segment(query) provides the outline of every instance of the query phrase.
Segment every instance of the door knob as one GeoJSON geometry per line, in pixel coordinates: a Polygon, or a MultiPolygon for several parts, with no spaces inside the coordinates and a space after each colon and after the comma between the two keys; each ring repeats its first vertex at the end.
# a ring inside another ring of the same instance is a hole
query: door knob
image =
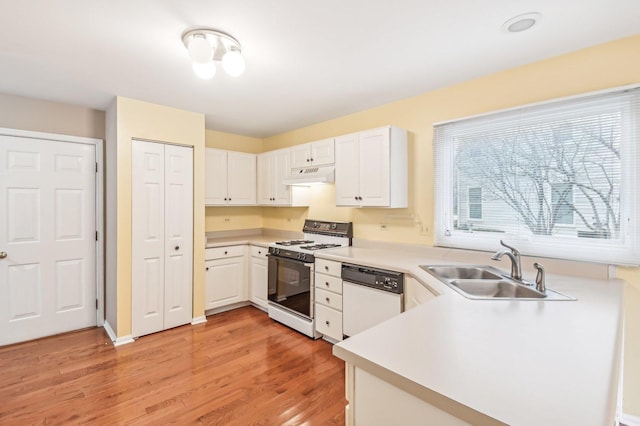
{"type": "Polygon", "coordinates": [[[7,257],[9,255],[5,252],[3,251],[1,252],[0,253],[0,259],[3,259],[7,257]]]}

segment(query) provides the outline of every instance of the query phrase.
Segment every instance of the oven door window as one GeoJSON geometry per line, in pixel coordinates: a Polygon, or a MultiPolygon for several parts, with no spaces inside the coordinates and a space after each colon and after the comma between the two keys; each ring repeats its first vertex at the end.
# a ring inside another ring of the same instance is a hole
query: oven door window
{"type": "Polygon", "coordinates": [[[310,267],[301,262],[290,260],[270,257],[269,262],[269,286],[268,300],[289,310],[311,319],[311,292],[312,288],[311,273],[310,267]]]}

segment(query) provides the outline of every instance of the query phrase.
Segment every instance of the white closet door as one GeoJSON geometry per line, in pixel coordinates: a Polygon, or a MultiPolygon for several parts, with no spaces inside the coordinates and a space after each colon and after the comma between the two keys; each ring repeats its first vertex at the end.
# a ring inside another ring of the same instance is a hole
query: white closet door
{"type": "Polygon", "coordinates": [[[193,152],[192,148],[170,145],[165,145],[165,271],[164,294],[165,308],[164,329],[190,323],[192,318],[192,283],[193,211],[193,152]]]}
{"type": "Polygon", "coordinates": [[[0,346],[96,325],[95,170],[95,147],[90,145],[11,136],[0,136],[0,251],[7,254],[0,259],[0,346]]]}
{"type": "Polygon", "coordinates": [[[164,144],[133,140],[132,145],[132,336],[140,336],[162,330],[164,326],[164,290],[165,212],[165,161],[164,144]]]}

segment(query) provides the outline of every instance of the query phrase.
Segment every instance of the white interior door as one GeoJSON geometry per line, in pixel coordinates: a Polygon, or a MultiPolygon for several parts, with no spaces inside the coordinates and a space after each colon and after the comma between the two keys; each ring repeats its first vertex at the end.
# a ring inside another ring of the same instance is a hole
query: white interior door
{"type": "Polygon", "coordinates": [[[0,142],[0,243],[0,291],[0,346],[96,325],[96,236],[95,162],[96,154],[94,145],[1,135],[0,142]]]}
{"type": "Polygon", "coordinates": [[[192,318],[192,289],[193,213],[193,152],[192,148],[170,145],[165,145],[165,268],[164,301],[165,306],[164,329],[190,323],[192,318]]]}
{"type": "Polygon", "coordinates": [[[164,144],[133,140],[132,145],[132,336],[139,336],[162,330],[164,325],[164,273],[165,229],[164,225],[165,215],[165,159],[164,144]]]}
{"type": "Polygon", "coordinates": [[[192,314],[193,205],[193,152],[191,148],[144,141],[134,140],[132,144],[132,336],[140,336],[191,322],[192,314]]]}

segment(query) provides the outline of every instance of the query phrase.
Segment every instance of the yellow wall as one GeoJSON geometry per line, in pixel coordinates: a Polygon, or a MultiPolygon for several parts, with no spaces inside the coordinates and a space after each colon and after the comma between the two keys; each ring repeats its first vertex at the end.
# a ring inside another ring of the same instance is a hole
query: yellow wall
{"type": "Polygon", "coordinates": [[[117,149],[117,168],[116,172],[117,198],[117,208],[116,217],[117,229],[107,230],[109,238],[114,231],[117,242],[116,260],[117,268],[115,280],[117,299],[117,322],[114,326],[118,337],[131,335],[131,142],[134,138],[192,146],[194,150],[194,209],[193,296],[193,317],[204,316],[204,231],[204,154],[205,140],[204,115],[125,98],[117,97],[114,102],[115,122],[116,129],[115,134],[117,149]]]}
{"type": "Polygon", "coordinates": [[[262,139],[246,136],[222,132],[207,129],[205,132],[205,143],[206,147],[251,153],[259,153],[263,151],[263,146],[262,139]]]}
{"type": "MultiPolygon", "coordinates": [[[[314,191],[308,214],[310,218],[353,220],[355,237],[364,239],[431,245],[433,241],[434,212],[433,208],[434,186],[432,146],[433,123],[525,104],[640,82],[640,35],[638,35],[550,59],[515,68],[382,106],[271,137],[264,140],[264,151],[390,124],[409,130],[410,148],[409,163],[410,188],[409,209],[389,211],[380,209],[353,209],[335,206],[333,187],[329,186],[314,191]],[[386,230],[381,229],[381,224],[387,224],[386,230]]],[[[621,270],[620,275],[631,284],[626,299],[625,397],[624,404],[625,413],[640,417],[640,303],[640,272],[636,268],[621,270]]],[[[264,228],[299,230],[301,225],[299,220],[286,221],[290,213],[285,210],[265,209],[263,216],[264,228]]]]}

